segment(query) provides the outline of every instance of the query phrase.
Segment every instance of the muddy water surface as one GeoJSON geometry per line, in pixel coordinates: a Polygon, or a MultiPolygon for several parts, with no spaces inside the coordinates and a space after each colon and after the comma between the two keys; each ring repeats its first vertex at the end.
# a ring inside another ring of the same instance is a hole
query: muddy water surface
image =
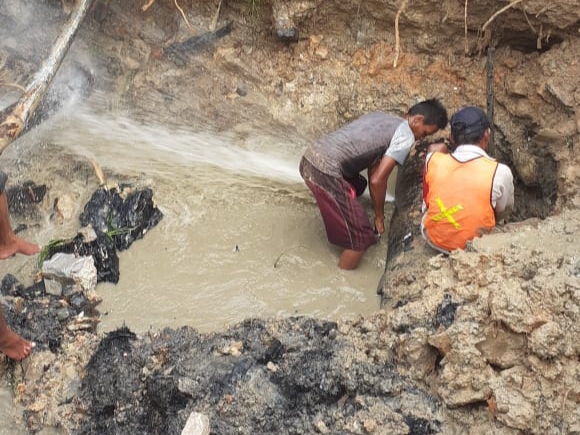
{"type": "MultiPolygon", "coordinates": [[[[273,316],[308,315],[326,319],[349,318],[376,311],[379,306],[376,287],[384,267],[385,239],[370,250],[358,271],[345,273],[337,268],[339,250],[328,245],[317,207],[298,174],[298,162],[308,140],[301,136],[251,135],[242,140],[233,135],[219,134],[208,131],[170,130],[160,124],[142,124],[127,117],[98,114],[83,105],[60,115],[44,128],[43,140],[63,148],[60,152],[98,161],[108,175],[107,181],[129,182],[152,187],[156,202],[165,215],[160,224],[127,251],[120,253],[121,280],[118,284],[100,284],[97,291],[103,297],[101,330],[106,332],[123,324],[138,332],[165,327],[193,326],[202,332],[217,330],[252,316],[269,317],[273,316]]],[[[50,179],[51,195],[65,194],[80,199],[79,208],[97,185],[96,177],[90,175],[81,180],[50,179]]],[[[77,213],[72,221],[61,225],[52,223],[35,235],[40,243],[74,234],[77,228],[77,213]]]]}
{"type": "MultiPolygon", "coordinates": [[[[189,325],[203,332],[216,331],[249,317],[305,315],[327,319],[352,318],[377,311],[380,301],[375,291],[385,263],[386,239],[371,248],[357,271],[345,273],[337,268],[339,250],[328,244],[318,210],[297,169],[301,155],[309,139],[299,135],[250,135],[241,140],[237,135],[187,129],[169,129],[161,124],[137,122],[129,117],[98,113],[86,106],[74,106],[19,140],[5,157],[11,162],[11,176],[24,179],[31,177],[49,186],[47,205],[63,194],[72,198],[76,208],[72,219],[60,223],[50,218],[50,205],[45,211],[43,228],[30,228],[23,236],[44,245],[53,239],[71,237],[78,229],[78,213],[98,183],[92,170],[74,174],[76,162],[94,160],[104,169],[108,182],[128,182],[153,188],[155,200],[165,216],[160,224],[120,255],[121,278],[118,284],[100,284],[96,290],[102,298],[100,332],[106,332],[125,324],[136,332],[189,325]]],[[[34,274],[34,260],[19,256],[3,262],[2,267],[25,280],[34,274]]],[[[11,413],[9,390],[0,388],[0,407],[11,413]]],[[[16,435],[21,433],[15,428],[0,430],[0,435],[16,435]]],[[[0,420],[8,421],[8,415],[1,414],[0,420]]],[[[368,196],[363,201],[371,209],[368,196]]]]}

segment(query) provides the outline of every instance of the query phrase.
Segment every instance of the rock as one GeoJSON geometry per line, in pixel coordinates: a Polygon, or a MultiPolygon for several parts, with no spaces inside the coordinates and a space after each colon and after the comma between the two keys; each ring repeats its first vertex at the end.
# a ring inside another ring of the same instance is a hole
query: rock
{"type": "Polygon", "coordinates": [[[315,423],[315,426],[318,432],[324,435],[330,433],[330,431],[326,425],[323,421],[319,421],[315,423]]]}
{"type": "Polygon", "coordinates": [[[403,337],[400,345],[398,349],[398,356],[406,361],[410,365],[409,374],[415,378],[422,379],[434,370],[438,354],[434,350],[428,343],[427,332],[425,328],[416,328],[413,333],[403,337]]]}
{"type": "Polygon", "coordinates": [[[5,295],[16,295],[22,291],[24,287],[13,274],[6,274],[3,278],[0,285],[0,294],[5,295]]]}
{"type": "Polygon", "coordinates": [[[490,296],[490,306],[493,318],[502,322],[514,332],[519,333],[529,333],[534,329],[550,320],[549,316],[545,313],[537,310],[536,306],[532,305],[527,293],[515,282],[510,283],[506,282],[504,288],[493,291],[490,296]]]}
{"type": "Polygon", "coordinates": [[[527,77],[520,75],[516,75],[513,80],[506,82],[506,89],[509,95],[520,97],[526,97],[530,93],[529,84],[527,77]]]}
{"type": "Polygon", "coordinates": [[[481,352],[483,356],[488,363],[501,368],[510,368],[517,364],[521,363],[526,352],[527,348],[527,340],[525,334],[518,334],[499,328],[491,328],[487,332],[486,336],[484,340],[476,344],[477,349],[481,352]]]}
{"type": "Polygon", "coordinates": [[[316,48],[319,46],[323,39],[324,38],[323,35],[310,35],[309,39],[309,43],[311,48],[316,48]]]}
{"type": "Polygon", "coordinates": [[[140,67],[140,63],[138,60],[134,59],[131,57],[126,57],[125,60],[125,62],[127,66],[130,70],[136,70],[140,67]]]}
{"type": "Polygon", "coordinates": [[[184,428],[181,433],[181,435],[210,435],[210,425],[209,418],[204,414],[192,412],[189,417],[184,428]]]}
{"type": "Polygon", "coordinates": [[[70,316],[69,312],[68,311],[66,308],[61,308],[56,312],[57,318],[60,322],[63,322],[67,320],[70,316]]]}
{"type": "Polygon", "coordinates": [[[79,230],[79,234],[81,234],[85,243],[90,243],[96,240],[97,239],[97,235],[91,225],[84,227],[79,230]]]}
{"type": "Polygon", "coordinates": [[[430,345],[436,348],[440,351],[443,356],[447,355],[451,349],[452,346],[450,337],[446,331],[429,337],[428,342],[430,345]]]}
{"type": "Polygon", "coordinates": [[[274,2],[273,9],[274,26],[276,30],[277,37],[281,39],[292,42],[297,42],[299,37],[299,31],[296,27],[292,18],[288,6],[279,2],[274,2]]]}
{"type": "Polygon", "coordinates": [[[565,139],[563,134],[553,129],[548,128],[544,128],[539,130],[537,134],[532,139],[534,143],[543,146],[554,144],[561,142],[565,139]]]}
{"type": "Polygon", "coordinates": [[[566,137],[571,137],[577,134],[580,130],[580,111],[577,116],[577,120],[575,119],[569,119],[558,124],[554,126],[554,130],[563,136],[564,141],[566,137]]]}
{"type": "Polygon", "coordinates": [[[315,52],[317,56],[318,56],[322,59],[326,59],[328,56],[328,48],[324,46],[321,46],[317,48],[315,52]]]}
{"type": "Polygon", "coordinates": [[[571,109],[577,106],[578,102],[576,98],[572,88],[573,84],[559,80],[550,79],[547,83],[546,90],[561,103],[565,107],[571,109]]]}
{"type": "Polygon", "coordinates": [[[371,434],[375,432],[376,431],[378,426],[376,420],[372,419],[368,419],[364,421],[363,426],[366,432],[371,434]]]}
{"type": "Polygon", "coordinates": [[[272,4],[272,17],[277,36],[282,40],[289,42],[297,42],[299,38],[299,30],[295,23],[295,18],[302,18],[307,12],[316,8],[323,0],[314,0],[295,2],[290,2],[282,0],[275,0],[272,4]]]}
{"type": "Polygon", "coordinates": [[[178,380],[177,390],[187,395],[192,396],[195,391],[196,387],[196,383],[191,379],[190,378],[180,377],[178,380]]]}
{"type": "Polygon", "coordinates": [[[536,159],[531,151],[528,142],[517,146],[512,147],[513,161],[517,174],[526,186],[537,186],[539,181],[538,171],[538,167],[536,159]]]}
{"type": "Polygon", "coordinates": [[[70,196],[66,195],[62,195],[55,200],[54,208],[57,221],[63,221],[72,219],[75,214],[75,207],[74,202],[70,196]]]}
{"type": "Polygon", "coordinates": [[[239,341],[234,341],[236,342],[233,342],[228,346],[221,351],[225,355],[240,356],[243,349],[243,342],[239,341]]]}
{"type": "Polygon", "coordinates": [[[543,358],[554,358],[562,354],[563,345],[561,338],[563,334],[561,329],[557,322],[548,322],[534,330],[530,335],[529,342],[531,351],[543,358]]]}
{"type": "Polygon", "coordinates": [[[47,292],[56,295],[61,295],[71,289],[77,284],[82,291],[91,291],[96,287],[97,281],[97,270],[92,257],[77,257],[73,254],[57,253],[51,259],[44,262],[42,268],[42,272],[47,292]]]}
{"type": "Polygon", "coordinates": [[[361,326],[361,331],[365,333],[376,331],[376,327],[371,321],[367,320],[365,320],[361,326]]]}
{"type": "MultiPolygon", "coordinates": [[[[512,428],[528,431],[531,425],[530,416],[535,414],[534,411],[535,407],[531,397],[525,397],[527,396],[519,387],[504,384],[500,387],[493,390],[497,408],[496,418],[503,423],[512,428]]],[[[509,373],[503,376],[510,376],[509,373]]]]}
{"type": "Polygon", "coordinates": [[[453,408],[487,400],[492,395],[492,390],[490,384],[494,377],[493,369],[486,363],[477,349],[473,348],[465,348],[460,350],[451,350],[447,355],[442,362],[443,368],[440,378],[440,382],[438,393],[448,406],[453,408]]]}

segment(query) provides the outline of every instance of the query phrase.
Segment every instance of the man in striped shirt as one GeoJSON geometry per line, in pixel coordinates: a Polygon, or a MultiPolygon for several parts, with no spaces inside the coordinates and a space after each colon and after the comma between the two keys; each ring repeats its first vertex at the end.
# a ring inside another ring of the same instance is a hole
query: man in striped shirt
{"type": "Polygon", "coordinates": [[[384,208],[388,178],[395,166],[403,164],[414,142],[445,128],[447,121],[447,111],[437,99],[430,99],[419,103],[411,107],[405,116],[401,117],[381,112],[369,113],[318,140],[305,151],[300,166],[300,173],[316,199],[324,222],[329,242],[343,248],[339,261],[339,268],[348,270],[354,269],[358,266],[366,250],[377,241],[377,235],[384,233],[384,208]],[[357,199],[366,190],[367,180],[359,173],[368,170],[368,186],[374,213],[374,226],[370,221],[363,207],[357,199]]]}

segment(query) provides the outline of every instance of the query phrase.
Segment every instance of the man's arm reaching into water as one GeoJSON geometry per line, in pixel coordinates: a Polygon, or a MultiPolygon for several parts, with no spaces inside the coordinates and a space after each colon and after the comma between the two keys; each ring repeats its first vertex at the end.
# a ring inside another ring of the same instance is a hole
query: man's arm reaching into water
{"type": "Polygon", "coordinates": [[[391,157],[387,156],[383,156],[380,161],[374,164],[368,169],[369,183],[369,191],[375,215],[375,228],[378,234],[384,234],[384,207],[386,195],[388,178],[396,165],[396,161],[391,157]]]}

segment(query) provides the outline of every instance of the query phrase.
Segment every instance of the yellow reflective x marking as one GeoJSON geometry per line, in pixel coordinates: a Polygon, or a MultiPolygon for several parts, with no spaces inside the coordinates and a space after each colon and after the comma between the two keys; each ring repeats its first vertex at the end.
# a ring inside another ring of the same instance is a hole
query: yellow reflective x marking
{"type": "Polygon", "coordinates": [[[457,229],[460,229],[460,224],[454,219],[452,215],[457,212],[463,209],[463,206],[460,204],[456,205],[449,209],[447,209],[440,198],[437,198],[436,201],[442,213],[440,213],[431,218],[437,222],[445,218],[457,229]]]}

